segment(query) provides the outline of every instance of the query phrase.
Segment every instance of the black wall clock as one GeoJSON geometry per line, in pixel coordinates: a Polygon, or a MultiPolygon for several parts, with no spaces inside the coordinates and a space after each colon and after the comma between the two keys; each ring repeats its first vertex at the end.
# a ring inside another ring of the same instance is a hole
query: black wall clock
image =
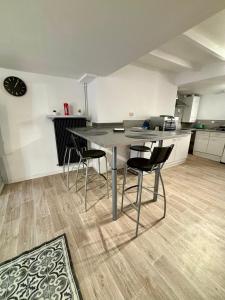
{"type": "Polygon", "coordinates": [[[24,81],[17,77],[12,76],[8,76],[10,77],[5,78],[4,83],[3,82],[4,87],[8,93],[14,96],[20,97],[21,96],[25,95],[25,94],[27,90],[26,83],[25,85],[24,81]]]}

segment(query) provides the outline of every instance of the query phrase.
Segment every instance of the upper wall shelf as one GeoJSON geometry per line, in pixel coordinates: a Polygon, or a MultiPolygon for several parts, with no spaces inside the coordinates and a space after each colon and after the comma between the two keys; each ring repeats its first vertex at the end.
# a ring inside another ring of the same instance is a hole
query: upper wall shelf
{"type": "Polygon", "coordinates": [[[85,119],[87,118],[83,115],[66,115],[68,116],[62,115],[47,115],[47,118],[52,120],[56,119],[65,118],[85,118],[85,119]]]}

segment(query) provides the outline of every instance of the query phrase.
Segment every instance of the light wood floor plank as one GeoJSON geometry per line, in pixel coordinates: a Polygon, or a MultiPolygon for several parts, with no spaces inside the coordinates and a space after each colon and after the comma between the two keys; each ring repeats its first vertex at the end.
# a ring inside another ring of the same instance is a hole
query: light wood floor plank
{"type": "MultiPolygon", "coordinates": [[[[159,200],[155,203],[144,203],[141,209],[141,224],[139,237],[134,240],[136,212],[132,209],[126,209],[126,214],[119,213],[119,218],[115,223],[111,219],[111,200],[106,198],[106,187],[101,180],[93,179],[88,192],[88,211],[84,212],[83,195],[83,178],[79,180],[79,192],[75,194],[74,187],[67,191],[62,175],[50,176],[13,184],[6,186],[0,198],[0,262],[13,257],[61,234],[66,233],[74,267],[84,299],[122,299],[172,299],[225,299],[225,192],[225,165],[204,159],[190,156],[185,164],[166,169],[162,173],[164,178],[167,194],[167,215],[165,219],[160,220],[163,214],[163,201],[159,200]]],[[[120,206],[122,183],[122,173],[119,172],[118,183],[118,205],[120,206]]],[[[154,185],[154,176],[148,174],[144,179],[144,185],[154,185]]],[[[143,201],[151,200],[152,195],[143,190],[143,201]]],[[[129,173],[128,184],[134,184],[136,178],[129,173]]],[[[135,193],[128,193],[128,198],[135,200],[135,193]]],[[[75,180],[75,171],[71,176],[71,185],[75,180]]]]}

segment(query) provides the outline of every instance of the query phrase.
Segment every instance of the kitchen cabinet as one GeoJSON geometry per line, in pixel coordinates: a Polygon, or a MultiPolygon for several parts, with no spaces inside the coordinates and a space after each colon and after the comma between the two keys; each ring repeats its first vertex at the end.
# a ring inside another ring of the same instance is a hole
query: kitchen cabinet
{"type": "Polygon", "coordinates": [[[171,153],[169,158],[166,163],[168,165],[175,162],[175,154],[177,146],[177,139],[169,139],[171,140],[166,140],[163,142],[163,146],[171,146],[169,145],[174,144],[174,147],[171,153]]]}
{"type": "Polygon", "coordinates": [[[175,159],[176,161],[180,161],[186,159],[188,154],[188,152],[190,141],[190,135],[187,135],[187,136],[179,138],[176,139],[176,144],[175,159]]]}
{"type": "Polygon", "coordinates": [[[225,145],[225,133],[215,132],[200,132],[198,131],[196,135],[195,143],[194,148],[194,155],[200,156],[217,161],[220,161],[221,157],[222,157],[225,145]]]}
{"type": "Polygon", "coordinates": [[[196,136],[194,146],[194,152],[201,152],[206,153],[207,151],[208,144],[209,140],[209,132],[202,132],[198,131],[196,134],[196,136]]]}
{"type": "Polygon", "coordinates": [[[207,153],[210,154],[218,156],[222,156],[225,142],[225,139],[218,138],[214,137],[211,137],[209,140],[208,146],[207,149],[207,153]]]}
{"type": "MultiPolygon", "coordinates": [[[[174,147],[172,152],[170,156],[165,165],[169,167],[177,164],[183,163],[186,159],[188,155],[188,151],[190,142],[191,134],[188,134],[182,137],[166,140],[164,140],[163,145],[164,146],[169,146],[174,143],[174,147]]],[[[145,158],[149,158],[149,153],[145,153],[144,156],[145,158]]],[[[146,143],[146,146],[151,146],[150,143],[146,143]]],[[[158,146],[158,142],[153,146],[158,146]]]]}
{"type": "Polygon", "coordinates": [[[188,97],[187,97],[182,100],[185,104],[182,120],[182,122],[188,122],[192,123],[196,121],[197,117],[198,110],[200,98],[199,96],[190,96],[188,97]]]}
{"type": "Polygon", "coordinates": [[[190,142],[191,134],[190,134],[185,135],[185,136],[169,140],[165,140],[163,144],[164,146],[168,146],[172,144],[174,144],[174,147],[172,152],[169,158],[166,163],[167,166],[174,165],[181,163],[185,161],[188,155],[188,151],[190,142]]]}

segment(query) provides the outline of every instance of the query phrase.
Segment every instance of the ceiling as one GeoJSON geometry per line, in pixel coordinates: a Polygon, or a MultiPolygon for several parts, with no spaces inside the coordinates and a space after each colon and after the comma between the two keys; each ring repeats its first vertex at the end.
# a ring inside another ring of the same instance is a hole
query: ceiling
{"type": "Polygon", "coordinates": [[[209,93],[222,93],[225,89],[225,10],[222,10],[189,30],[165,43],[156,49],[139,58],[135,63],[149,69],[150,68],[156,68],[176,74],[176,82],[179,86],[179,90],[183,92],[204,94],[209,93]],[[184,81],[189,81],[189,84],[178,84],[184,81]]]}
{"type": "MultiPolygon", "coordinates": [[[[26,0],[0,0],[0,67],[46,74],[76,78],[85,73],[92,73],[98,75],[107,75],[124,66],[156,48],[219,11],[225,8],[225,0],[191,0],[187,1],[173,0],[144,0],[140,1],[120,0],[109,1],[93,0],[40,0],[36,1],[26,0]]],[[[164,45],[162,50],[174,54],[172,45],[164,45]]],[[[154,64],[160,64],[156,57],[154,64]]],[[[189,60],[187,52],[184,59],[189,60]]],[[[207,53],[205,57],[200,59],[207,59],[207,53]]]]}
{"type": "Polygon", "coordinates": [[[220,12],[211,17],[205,21],[204,20],[201,24],[194,27],[194,30],[205,36],[208,39],[213,42],[219,47],[225,49],[225,10],[224,10],[220,12]]]}
{"type": "Polygon", "coordinates": [[[178,72],[188,69],[193,69],[197,70],[208,64],[216,63],[221,61],[225,61],[225,9],[214,15],[203,22],[180,35],[172,39],[144,56],[139,58],[137,61],[151,65],[154,67],[156,59],[161,60],[161,64],[158,62],[159,68],[168,70],[178,72]]]}
{"type": "Polygon", "coordinates": [[[199,81],[179,86],[179,92],[183,94],[198,94],[202,95],[209,94],[218,94],[225,93],[225,76],[219,76],[221,77],[217,77],[199,81]]]}

